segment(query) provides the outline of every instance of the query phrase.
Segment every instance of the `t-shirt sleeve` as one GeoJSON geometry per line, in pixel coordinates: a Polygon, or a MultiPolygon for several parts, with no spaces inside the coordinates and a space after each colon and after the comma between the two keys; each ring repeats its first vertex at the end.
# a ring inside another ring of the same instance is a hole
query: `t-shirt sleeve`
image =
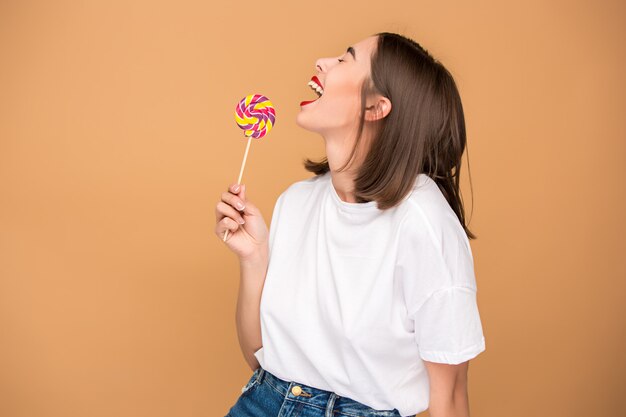
{"type": "Polygon", "coordinates": [[[414,315],[415,337],[421,358],[426,361],[451,364],[458,364],[473,358],[485,350],[485,341],[476,300],[476,291],[470,287],[453,286],[434,291],[414,315]]]}
{"type": "Polygon", "coordinates": [[[412,326],[420,357],[426,361],[451,364],[458,364],[473,358],[485,349],[485,341],[476,297],[477,291],[472,254],[469,242],[463,230],[454,219],[432,223],[424,216],[414,216],[404,224],[398,268],[402,291],[408,317],[412,326]]]}

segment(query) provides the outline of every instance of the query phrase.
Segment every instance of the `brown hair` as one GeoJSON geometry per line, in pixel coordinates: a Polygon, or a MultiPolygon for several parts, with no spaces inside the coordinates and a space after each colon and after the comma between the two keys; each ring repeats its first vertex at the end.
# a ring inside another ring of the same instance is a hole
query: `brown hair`
{"type": "MultiPolygon", "coordinates": [[[[372,123],[374,134],[370,146],[355,178],[355,197],[358,203],[377,201],[378,208],[382,210],[394,207],[412,190],[418,175],[424,173],[434,180],[457,216],[469,239],[477,238],[466,225],[464,209],[459,184],[461,160],[466,144],[466,134],[463,109],[456,83],[448,70],[416,42],[399,34],[384,32],[378,34],[377,47],[371,58],[371,77],[363,83],[361,90],[361,110],[356,140],[349,159],[338,171],[343,171],[352,162],[361,138],[365,121],[366,96],[373,93],[381,94],[391,100],[392,108],[387,116],[372,123]]],[[[305,169],[319,176],[329,171],[328,159],[324,157],[320,162],[304,159],[305,169]]]]}

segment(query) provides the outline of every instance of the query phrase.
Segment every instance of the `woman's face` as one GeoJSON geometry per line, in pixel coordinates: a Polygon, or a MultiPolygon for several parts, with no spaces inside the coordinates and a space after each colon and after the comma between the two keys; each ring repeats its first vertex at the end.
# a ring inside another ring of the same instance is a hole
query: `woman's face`
{"type": "MultiPolygon", "coordinates": [[[[312,101],[301,102],[301,110],[296,117],[296,123],[304,129],[319,133],[325,136],[332,136],[332,133],[345,134],[356,133],[361,102],[361,88],[362,82],[370,77],[371,56],[376,47],[377,37],[371,36],[349,47],[347,51],[338,56],[321,58],[316,61],[316,76],[322,90],[322,96],[312,101]]],[[[311,91],[311,95],[317,96],[315,92],[311,91]]]]}

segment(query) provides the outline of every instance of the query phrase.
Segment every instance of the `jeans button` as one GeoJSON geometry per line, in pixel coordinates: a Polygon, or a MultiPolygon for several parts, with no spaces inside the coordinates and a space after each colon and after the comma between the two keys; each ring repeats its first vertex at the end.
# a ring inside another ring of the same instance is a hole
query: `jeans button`
{"type": "Polygon", "coordinates": [[[292,387],[291,391],[293,395],[298,396],[300,395],[302,391],[301,387],[296,385],[292,387]]]}

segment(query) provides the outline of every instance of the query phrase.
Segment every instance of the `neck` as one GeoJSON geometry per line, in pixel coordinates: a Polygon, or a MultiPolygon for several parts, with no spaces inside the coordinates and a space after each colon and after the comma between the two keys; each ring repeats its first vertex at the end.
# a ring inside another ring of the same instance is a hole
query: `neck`
{"type": "MultiPolygon", "coordinates": [[[[355,155],[351,166],[342,172],[336,171],[345,164],[350,156],[354,142],[344,140],[350,135],[341,135],[323,135],[325,140],[326,148],[326,155],[329,165],[332,184],[337,194],[341,200],[350,203],[356,203],[354,191],[354,179],[361,164],[363,155],[360,154],[358,150],[355,155]]],[[[364,131],[360,144],[361,148],[366,142],[366,136],[364,131]]]]}
{"type": "Polygon", "coordinates": [[[333,172],[331,167],[330,175],[331,173],[331,180],[334,188],[337,194],[342,201],[350,203],[356,203],[354,192],[353,193],[354,188],[353,184],[354,184],[353,178],[349,174],[348,172],[333,172]]]}

